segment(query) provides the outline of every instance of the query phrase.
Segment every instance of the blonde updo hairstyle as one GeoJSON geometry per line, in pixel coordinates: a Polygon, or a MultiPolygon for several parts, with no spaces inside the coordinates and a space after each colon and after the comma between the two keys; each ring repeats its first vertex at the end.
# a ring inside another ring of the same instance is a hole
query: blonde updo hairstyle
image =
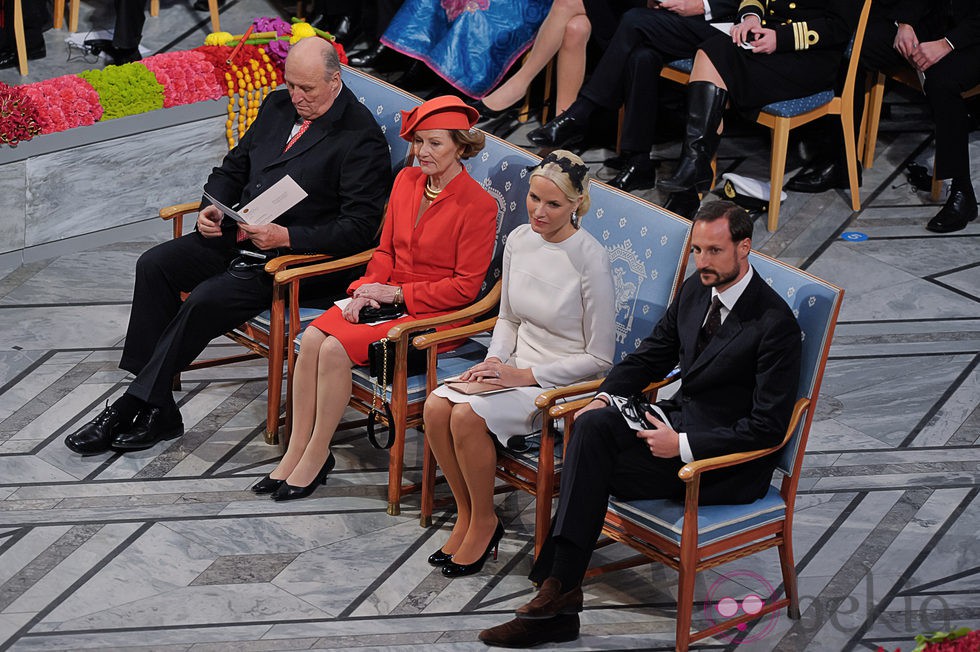
{"type": "Polygon", "coordinates": [[[551,181],[559,188],[569,201],[575,202],[581,198],[581,202],[574,213],[578,217],[572,221],[575,228],[579,227],[578,218],[588,212],[590,205],[589,185],[590,181],[587,168],[580,157],[567,150],[555,150],[545,157],[540,164],[533,169],[529,178],[542,177],[551,181]]]}

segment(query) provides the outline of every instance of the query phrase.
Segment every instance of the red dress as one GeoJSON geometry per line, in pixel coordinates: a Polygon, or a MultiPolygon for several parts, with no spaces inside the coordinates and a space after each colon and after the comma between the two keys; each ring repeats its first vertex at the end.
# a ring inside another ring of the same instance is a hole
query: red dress
{"type": "Polygon", "coordinates": [[[415,223],[427,178],[416,166],[402,170],[395,179],[379,244],[368,265],[364,276],[350,285],[348,295],[364,283],[381,283],[402,286],[407,314],[398,319],[375,325],[354,324],[347,321],[335,305],[313,322],[312,326],[340,340],[352,362],[359,365],[367,364],[367,349],[369,344],[384,338],[391,327],[401,322],[444,314],[472,303],[477,297],[491,260],[495,242],[498,207],[496,200],[463,170],[442,191],[415,223]]]}

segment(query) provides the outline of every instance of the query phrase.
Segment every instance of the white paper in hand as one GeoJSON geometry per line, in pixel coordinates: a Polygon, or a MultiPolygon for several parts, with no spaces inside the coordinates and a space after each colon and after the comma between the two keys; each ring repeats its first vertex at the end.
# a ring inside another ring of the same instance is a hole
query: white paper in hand
{"type": "Polygon", "coordinates": [[[226,215],[236,221],[255,226],[269,224],[308,195],[288,174],[245,206],[237,210],[223,204],[205,191],[204,195],[209,201],[226,215]]]}

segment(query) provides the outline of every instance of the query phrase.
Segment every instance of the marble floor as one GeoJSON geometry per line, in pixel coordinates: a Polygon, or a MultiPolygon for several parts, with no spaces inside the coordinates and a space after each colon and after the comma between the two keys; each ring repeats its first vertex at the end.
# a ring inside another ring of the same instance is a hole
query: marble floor
{"type": "MultiPolygon", "coordinates": [[[[343,431],[336,440],[337,468],[311,498],[280,505],[246,490],[276,461],[278,451],[262,441],[266,384],[263,365],[246,363],[187,374],[178,397],[187,433],[146,452],[79,457],[66,450],[61,440],[124,388],[128,376],[116,367],[126,327],[135,258],[169,231],[162,223],[157,236],[105,243],[97,247],[0,271],[0,650],[297,650],[301,649],[480,650],[477,631],[506,619],[528,596],[534,506],[525,494],[500,494],[498,511],[507,530],[498,556],[479,575],[448,581],[425,562],[446,536],[453,514],[439,511],[433,528],[418,527],[418,496],[408,496],[398,517],[385,514],[386,455],[370,447],[362,429],[343,431]]],[[[847,289],[807,451],[797,506],[795,547],[804,618],[794,622],[779,614],[697,645],[694,649],[767,651],[912,650],[915,633],[961,626],[980,627],[980,447],[980,221],[957,233],[937,237],[921,227],[939,207],[907,185],[902,170],[909,161],[931,162],[931,135],[921,102],[915,96],[892,93],[875,165],[864,173],[861,211],[853,213],[845,192],[789,196],[777,234],[757,225],[755,246],[847,289]]],[[[581,639],[553,647],[565,650],[673,650],[675,573],[654,564],[587,581],[581,639]]],[[[780,584],[776,554],[766,553],[707,572],[698,581],[696,600],[724,592],[737,598],[780,584]]],[[[155,48],[196,46],[204,18],[182,2],[164,3],[160,19],[148,19],[148,43],[155,48]],[[172,45],[173,35],[187,32],[194,44],[172,45]]],[[[738,126],[724,142],[720,165],[746,174],[765,175],[768,147],[764,134],[738,126]]],[[[223,15],[228,30],[277,9],[261,0],[228,0],[223,15]]],[[[408,475],[419,477],[419,434],[409,432],[408,475]]],[[[606,151],[591,148],[584,155],[599,176],[606,151]]],[[[975,179],[980,178],[980,134],[971,137],[975,179]]],[[[83,22],[105,8],[95,1],[82,3],[83,22]]],[[[612,545],[595,554],[603,560],[626,554],[612,545]]],[[[235,345],[216,340],[209,352],[234,352],[235,345]]],[[[510,137],[524,146],[526,125],[510,137]]],[[[65,35],[49,31],[49,44],[65,35]]]]}

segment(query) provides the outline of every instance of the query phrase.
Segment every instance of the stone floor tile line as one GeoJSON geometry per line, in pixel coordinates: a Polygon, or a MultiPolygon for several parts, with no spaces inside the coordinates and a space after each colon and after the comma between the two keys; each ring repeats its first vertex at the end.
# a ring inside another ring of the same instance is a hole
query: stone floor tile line
{"type": "Polygon", "coordinates": [[[978,353],[944,391],[934,404],[913,427],[905,438],[898,444],[896,448],[907,448],[912,447],[915,440],[925,427],[935,416],[967,380],[980,363],[980,353],[978,353]]]}
{"type": "Polygon", "coordinates": [[[884,598],[879,601],[870,615],[860,626],[858,630],[852,638],[851,643],[857,642],[868,630],[899,592],[901,587],[906,583],[926,559],[936,544],[941,540],[943,536],[956,522],[959,517],[980,494],[980,487],[974,486],[972,490],[964,497],[933,535],[925,546],[921,549],[912,562],[903,572],[886,594],[884,598]]]}
{"type": "Polygon", "coordinates": [[[99,572],[103,566],[123,552],[133,543],[152,527],[152,523],[145,523],[120,543],[108,554],[103,557],[100,562],[83,574],[58,596],[49,602],[43,609],[38,612],[23,626],[5,641],[0,641],[0,652],[4,652],[15,642],[39,623],[52,611],[67,598],[74,594],[77,589],[82,586],[99,572]]]}
{"type": "MultiPolygon", "coordinates": [[[[901,590],[896,594],[900,596],[915,593],[921,594],[927,592],[934,587],[975,575],[980,574],[980,567],[974,567],[935,580],[901,590]]],[[[971,593],[976,593],[976,591],[968,591],[971,593]]]]}
{"type": "MultiPolygon", "coordinates": [[[[59,352],[55,350],[50,350],[45,352],[35,361],[23,370],[14,376],[0,387],[0,395],[4,394],[19,383],[25,378],[29,376],[37,369],[42,366],[59,352]]],[[[2,426],[3,421],[0,421],[0,426],[2,426]]]]}
{"type": "Polygon", "coordinates": [[[490,576],[486,584],[478,591],[474,595],[462,608],[463,611],[468,611],[480,609],[484,606],[484,600],[500,582],[506,578],[516,567],[523,563],[525,559],[533,553],[534,540],[526,542],[517,553],[512,555],[509,561],[506,562],[497,572],[490,576]]]}

